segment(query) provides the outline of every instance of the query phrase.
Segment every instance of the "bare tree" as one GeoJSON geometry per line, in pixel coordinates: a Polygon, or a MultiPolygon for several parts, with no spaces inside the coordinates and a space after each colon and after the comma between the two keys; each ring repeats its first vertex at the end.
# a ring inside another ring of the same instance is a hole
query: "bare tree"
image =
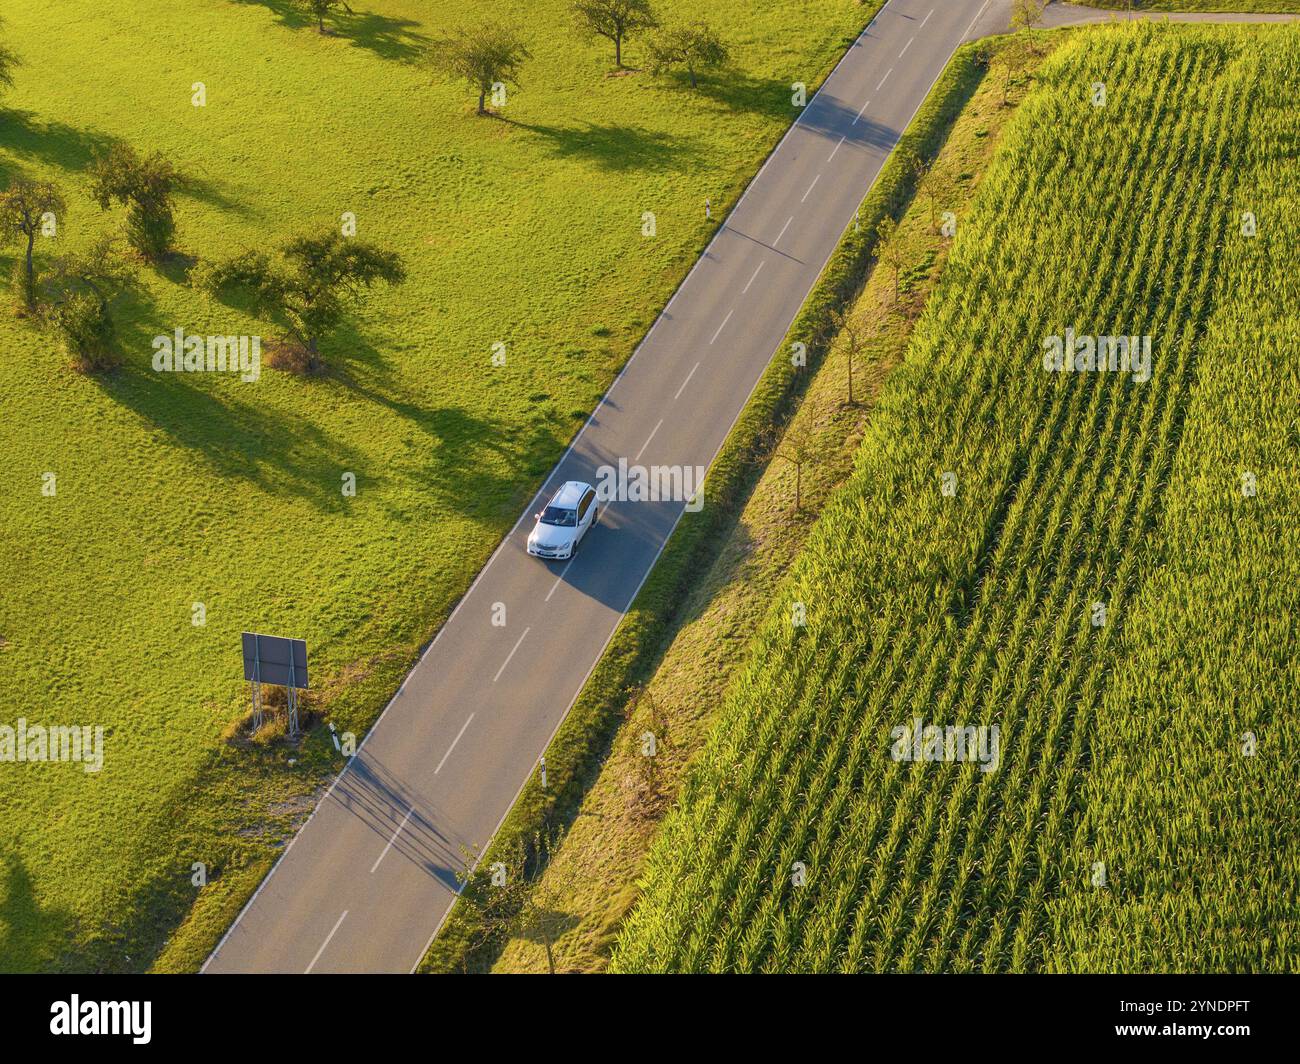
{"type": "Polygon", "coordinates": [[[622,69],[621,49],[624,41],[633,33],[659,26],[649,0],[574,0],[572,10],[581,28],[590,36],[604,37],[614,44],[616,66],[622,69]]]}
{"type": "Polygon", "coordinates": [[[897,221],[887,215],[879,224],[876,231],[877,245],[876,257],[878,261],[893,272],[895,305],[899,302],[901,295],[901,271],[904,261],[897,221]]]}
{"type": "Polygon", "coordinates": [[[866,338],[861,327],[850,314],[837,309],[830,312],[837,345],[845,354],[847,366],[847,404],[851,406],[855,404],[854,391],[854,365],[866,352],[866,338]]]}
{"type": "Polygon", "coordinates": [[[953,194],[956,188],[956,181],[952,174],[950,167],[937,160],[933,164],[925,169],[918,182],[918,189],[927,199],[930,211],[930,228],[937,227],[940,204],[953,194]]]}
{"type": "Polygon", "coordinates": [[[811,431],[806,423],[795,418],[787,427],[771,451],[772,458],[786,461],[794,467],[795,475],[795,487],[794,510],[800,513],[802,506],[802,473],[805,466],[815,458],[815,442],[811,431]]]}
{"type": "Polygon", "coordinates": [[[667,721],[659,705],[645,685],[630,688],[624,710],[625,720],[630,724],[636,718],[642,718],[643,726],[637,730],[629,727],[627,741],[629,750],[636,766],[639,783],[638,794],[629,797],[643,799],[641,812],[657,813],[663,796],[659,754],[668,742],[667,721]]]}
{"type": "Polygon", "coordinates": [[[518,29],[499,23],[485,23],[476,27],[459,30],[431,45],[428,53],[433,66],[446,77],[467,81],[478,93],[477,115],[489,114],[485,105],[487,96],[497,84],[519,85],[518,74],[525,61],[532,57],[518,29]]]}
{"type": "Polygon", "coordinates": [[[1011,86],[1018,77],[1028,70],[1036,57],[1036,53],[1032,45],[1027,40],[1018,38],[1006,42],[997,53],[997,60],[1004,69],[1005,75],[1003,87],[1003,106],[1008,106],[1011,86]]]}
{"type": "Polygon", "coordinates": [[[573,869],[558,866],[551,861],[561,841],[555,833],[536,832],[532,839],[531,862],[529,848],[521,838],[512,849],[508,860],[494,863],[486,869],[472,872],[478,854],[462,847],[463,868],[456,875],[464,885],[459,902],[466,907],[479,940],[519,937],[544,946],[550,975],[556,974],[555,942],[572,923],[572,917],[562,909],[577,886],[573,869]],[[545,867],[546,873],[530,879],[526,873],[530,865],[545,867]]]}

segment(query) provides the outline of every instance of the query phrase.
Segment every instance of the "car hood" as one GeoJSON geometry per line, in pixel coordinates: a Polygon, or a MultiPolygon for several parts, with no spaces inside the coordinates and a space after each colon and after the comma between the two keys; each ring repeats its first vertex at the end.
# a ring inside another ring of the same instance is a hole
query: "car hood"
{"type": "Polygon", "coordinates": [[[529,537],[529,541],[535,545],[549,549],[559,548],[567,545],[572,542],[575,529],[551,525],[537,524],[529,537]]]}

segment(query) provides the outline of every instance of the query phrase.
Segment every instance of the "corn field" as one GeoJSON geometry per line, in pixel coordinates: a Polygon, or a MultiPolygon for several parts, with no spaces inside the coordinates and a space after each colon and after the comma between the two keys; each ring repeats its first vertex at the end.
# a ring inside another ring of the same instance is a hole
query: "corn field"
{"type": "Polygon", "coordinates": [[[1009,126],[900,367],[887,385],[851,483],[824,516],[766,622],[643,872],[641,897],[622,931],[612,965],[620,971],[767,971],[1300,970],[1300,780],[1296,700],[1300,687],[1300,161],[1300,34],[1295,27],[1130,27],[1089,30],[1055,52],[1009,126]],[[968,762],[894,760],[892,730],[920,718],[926,725],[999,728],[997,768],[968,762]],[[1047,371],[1044,341],[1066,335],[1151,337],[1150,377],[1114,370],[1047,371]]]}

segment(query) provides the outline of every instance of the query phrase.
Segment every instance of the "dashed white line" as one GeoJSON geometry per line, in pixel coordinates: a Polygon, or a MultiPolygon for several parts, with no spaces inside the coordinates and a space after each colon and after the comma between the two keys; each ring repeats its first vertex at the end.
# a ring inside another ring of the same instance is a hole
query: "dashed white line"
{"type": "Polygon", "coordinates": [[[495,676],[493,682],[497,682],[524,639],[530,630],[530,628],[526,628],[523,632],[495,676]]]}
{"type": "Polygon", "coordinates": [[[900,60],[905,54],[910,47],[916,37],[912,37],[914,38],[910,39],[899,54],[900,60]]]}
{"type": "Polygon", "coordinates": [[[928,22],[930,18],[933,14],[935,9],[932,8],[920,25],[918,29],[923,29],[928,22]]]}
{"type": "Polygon", "coordinates": [[[663,419],[660,419],[634,458],[634,462],[639,460],[646,449],[663,423],[663,419]]]}
{"type": "Polygon", "coordinates": [[[413,812],[413,805],[407,813],[370,869],[372,875],[391,848],[396,839],[405,826],[413,812]]]}
{"type": "Polygon", "coordinates": [[[877,87],[877,92],[882,87],[891,75],[893,68],[890,68],[881,80],[877,87]]]}
{"type": "Polygon", "coordinates": [[[310,973],[348,914],[348,910],[344,910],[328,936],[322,944],[305,970],[304,974],[310,974],[310,973]]]}
{"type": "Polygon", "coordinates": [[[833,159],[847,137],[842,135],[840,139],[826,161],[829,162],[833,159]]]}
{"type": "Polygon", "coordinates": [[[710,341],[710,346],[714,343],[734,312],[734,306],[728,313],[721,323],[710,341]]]}
{"type": "Polygon", "coordinates": [[[761,270],[765,262],[760,262],[751,277],[742,291],[744,295],[749,289],[761,270]]]}
{"type": "Polygon", "coordinates": [[[869,100],[864,103],[855,117],[853,124],[854,126],[860,120],[867,109],[871,101],[869,100]]]}
{"type": "Polygon", "coordinates": [[[435,775],[439,772],[462,737],[472,721],[475,713],[471,713],[467,719],[435,769],[435,775]]]}
{"type": "MultiPolygon", "coordinates": [[[[674,397],[674,401],[679,398],[701,363],[697,362],[687,376],[678,390],[674,397]]],[[[757,269],[754,274],[757,275],[757,269]]],[[[762,264],[760,262],[760,270],[762,264]]]]}
{"type": "Polygon", "coordinates": [[[808,188],[801,199],[801,203],[806,200],[819,180],[821,175],[818,174],[808,188]]]}
{"type": "Polygon", "coordinates": [[[774,246],[779,243],[784,234],[793,220],[793,216],[791,216],[785,224],[774,242],[774,246]]]}

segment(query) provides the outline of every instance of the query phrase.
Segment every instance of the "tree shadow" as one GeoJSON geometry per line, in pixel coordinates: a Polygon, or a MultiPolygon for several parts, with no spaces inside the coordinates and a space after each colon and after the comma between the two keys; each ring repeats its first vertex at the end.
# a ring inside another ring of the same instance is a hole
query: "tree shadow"
{"type": "Polygon", "coordinates": [[[537,135],[547,142],[553,156],[557,158],[579,158],[594,162],[609,170],[683,170],[700,159],[702,154],[697,139],[667,132],[652,132],[624,125],[586,123],[581,127],[563,127],[524,123],[498,116],[503,121],[537,135]]]}
{"type": "MultiPolygon", "coordinates": [[[[409,476],[420,484],[422,492],[435,498],[439,506],[493,529],[514,515],[534,493],[536,483],[550,470],[554,456],[566,446],[572,425],[562,415],[539,409],[525,421],[519,422],[476,414],[465,407],[446,405],[421,405],[398,397],[391,389],[372,386],[352,378],[347,381],[358,395],[393,412],[419,431],[424,441],[423,452],[417,450],[409,476]],[[465,491],[465,485],[474,484],[474,491],[465,491]]],[[[396,521],[409,521],[411,516],[400,510],[392,510],[389,515],[396,521]]]]}
{"type": "Polygon", "coordinates": [[[660,75],[659,82],[666,88],[687,94],[687,98],[700,98],[713,104],[720,110],[758,114],[770,118],[791,121],[797,116],[797,109],[792,105],[790,84],[781,78],[771,77],[757,77],[738,70],[725,69],[697,73],[697,86],[692,88],[686,71],[672,70],[660,75]]]}
{"type": "MultiPolygon", "coordinates": [[[[423,55],[432,39],[415,29],[422,24],[414,20],[358,11],[348,12],[339,8],[325,19],[326,35],[348,41],[352,46],[369,50],[381,58],[401,62],[414,62],[423,55]]],[[[289,29],[318,31],[317,20],[301,6],[289,0],[232,0],[241,4],[262,6],[273,14],[277,23],[289,29]]]]}
{"type": "Polygon", "coordinates": [[[5,856],[0,888],[0,971],[7,974],[30,973],[69,966],[73,946],[78,937],[78,921],[67,912],[48,906],[42,907],[36,898],[33,880],[26,866],[15,853],[5,856]]]}
{"type": "MultiPolygon", "coordinates": [[[[273,496],[291,494],[322,512],[338,512],[347,504],[340,490],[342,472],[363,466],[360,455],[310,421],[277,411],[255,398],[259,382],[242,382],[236,373],[194,375],[205,379],[192,381],[190,373],[156,372],[151,366],[153,336],[172,333],[174,326],[160,326],[156,310],[145,292],[133,289],[121,298],[121,312],[115,315],[121,349],[133,353],[117,370],[93,377],[105,393],[164,436],[167,443],[184,450],[215,476],[250,483],[273,496]],[[230,377],[229,386],[212,388],[214,375],[230,377]]],[[[302,388],[329,387],[325,383],[304,378],[302,388]]]]}
{"type": "Polygon", "coordinates": [[[117,138],[99,132],[79,129],[62,122],[40,120],[33,112],[6,110],[0,113],[0,147],[66,170],[87,170],[98,155],[105,153],[117,142],[117,138]]]}
{"type": "Polygon", "coordinates": [[[422,24],[413,20],[376,14],[371,12],[343,13],[335,16],[333,34],[347,39],[352,46],[367,49],[383,59],[410,63],[419,60],[432,42],[431,38],[415,29],[422,24]]]}

